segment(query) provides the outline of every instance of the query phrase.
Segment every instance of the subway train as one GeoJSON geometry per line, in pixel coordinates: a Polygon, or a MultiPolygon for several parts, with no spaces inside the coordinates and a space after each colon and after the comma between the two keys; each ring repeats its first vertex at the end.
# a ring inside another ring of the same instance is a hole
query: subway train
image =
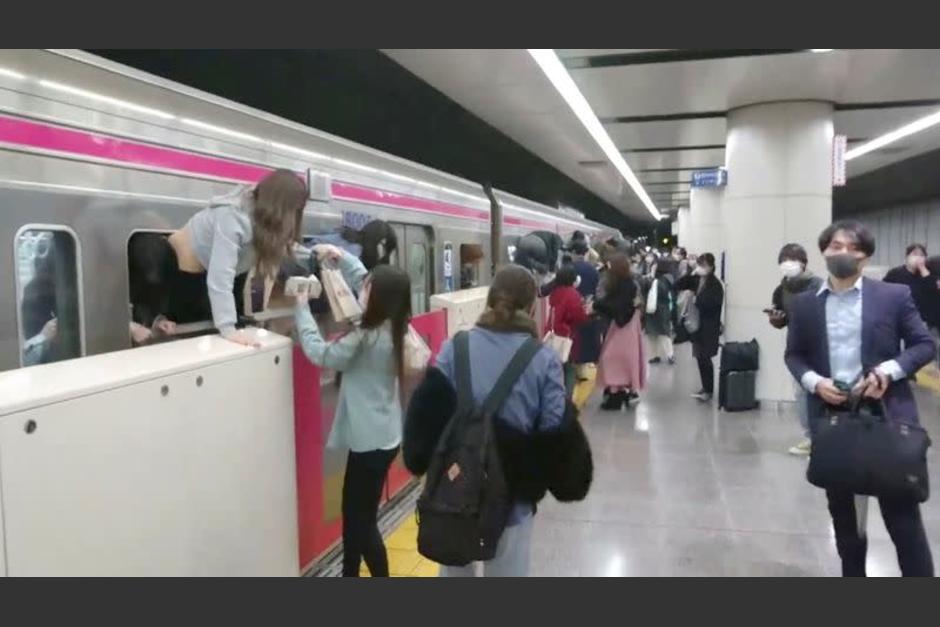
{"type": "MultiPolygon", "coordinates": [[[[212,197],[230,191],[234,185],[254,183],[274,168],[290,168],[307,179],[311,193],[302,224],[306,239],[337,233],[342,225],[358,228],[373,218],[389,222],[397,234],[398,247],[392,261],[411,274],[415,320],[430,315],[430,295],[472,285],[487,285],[494,267],[511,259],[517,238],[534,231],[549,231],[567,239],[577,229],[596,239],[616,233],[575,211],[556,209],[467,181],[80,51],[72,50],[1,50],[0,55],[0,239],[11,253],[0,257],[0,372],[35,364],[34,339],[54,327],[56,351],[46,361],[68,359],[132,348],[128,248],[140,233],[167,233],[180,227],[212,197]]],[[[298,482],[301,502],[301,569],[308,569],[337,542],[339,535],[339,492],[345,455],[323,450],[321,437],[298,447],[298,482]]],[[[298,435],[303,414],[322,435],[328,428],[335,396],[334,373],[312,371],[305,361],[303,376],[319,376],[321,392],[295,406],[298,435]]],[[[258,324],[268,324],[286,314],[274,308],[256,315],[258,324]]],[[[189,327],[188,331],[211,331],[210,320],[189,327]]]]}

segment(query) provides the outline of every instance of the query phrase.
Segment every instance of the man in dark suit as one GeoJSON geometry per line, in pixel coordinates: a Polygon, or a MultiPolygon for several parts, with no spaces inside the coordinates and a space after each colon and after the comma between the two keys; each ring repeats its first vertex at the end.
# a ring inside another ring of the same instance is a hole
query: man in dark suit
{"type": "MultiPolygon", "coordinates": [[[[801,293],[792,301],[785,361],[791,373],[809,393],[808,412],[810,425],[827,415],[827,408],[844,405],[848,399],[845,389],[853,388],[867,398],[883,399],[888,419],[918,424],[918,410],[908,378],[932,360],[936,349],[932,338],[918,312],[908,287],[862,278],[862,273],[875,249],[874,237],[864,225],[853,221],[842,221],[829,226],[820,236],[818,245],[826,260],[830,278],[818,291],[801,293]]],[[[879,502],[884,521],[896,548],[902,573],[906,576],[933,576],[933,567],[930,549],[917,502],[881,498],[879,502]]],[[[864,576],[867,547],[865,528],[866,499],[857,499],[856,495],[829,490],[827,495],[844,576],[864,576]]]]}

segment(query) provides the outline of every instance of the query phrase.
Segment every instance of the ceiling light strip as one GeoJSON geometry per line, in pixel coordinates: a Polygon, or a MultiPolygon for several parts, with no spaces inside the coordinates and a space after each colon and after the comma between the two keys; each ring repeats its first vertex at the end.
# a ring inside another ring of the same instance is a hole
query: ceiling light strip
{"type": "Polygon", "coordinates": [[[552,49],[528,49],[529,53],[613,165],[630,186],[653,217],[658,221],[662,216],[636,176],[624,159],[585,98],[556,54],[552,49]]]}
{"type": "Polygon", "coordinates": [[[926,116],[883,135],[850,150],[845,153],[845,157],[846,161],[851,160],[879,149],[896,141],[903,138],[924,130],[940,123],[940,110],[930,115],[926,116]]]}

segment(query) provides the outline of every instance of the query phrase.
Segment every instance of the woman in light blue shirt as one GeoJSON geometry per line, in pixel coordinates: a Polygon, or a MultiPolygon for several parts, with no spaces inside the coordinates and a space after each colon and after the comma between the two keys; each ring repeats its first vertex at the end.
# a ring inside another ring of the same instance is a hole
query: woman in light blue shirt
{"type": "Polygon", "coordinates": [[[364,311],[360,324],[350,332],[331,342],[323,338],[308,306],[309,295],[303,290],[298,294],[295,318],[300,343],[306,356],[318,366],[342,371],[343,377],[333,423],[327,447],[349,449],[344,480],[342,503],[343,518],[344,576],[359,576],[360,558],[364,558],[372,576],[388,576],[387,553],[376,521],[382,488],[389,468],[398,451],[402,433],[401,386],[404,363],[403,346],[411,315],[411,288],[409,275],[396,267],[381,264],[370,275],[357,257],[332,245],[318,245],[313,249],[319,258],[335,260],[349,287],[358,293],[364,311]]]}

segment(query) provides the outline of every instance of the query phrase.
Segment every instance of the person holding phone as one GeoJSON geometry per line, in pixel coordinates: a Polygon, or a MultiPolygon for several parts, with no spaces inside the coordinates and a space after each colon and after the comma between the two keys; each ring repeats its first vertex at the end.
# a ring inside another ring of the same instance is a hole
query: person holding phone
{"type": "MultiPolygon", "coordinates": [[[[918,311],[909,287],[862,278],[862,274],[875,250],[875,239],[867,227],[857,221],[841,221],[827,227],[819,237],[819,249],[825,257],[830,279],[816,292],[804,292],[794,297],[788,311],[788,333],[785,359],[787,367],[808,393],[808,416],[810,425],[827,417],[831,407],[842,407],[849,399],[848,389],[861,396],[883,402],[886,418],[894,422],[918,425],[919,419],[917,404],[908,378],[934,358],[936,346],[918,311]]],[[[933,576],[934,568],[919,505],[915,500],[880,498],[879,503],[885,524],[896,549],[901,571],[904,576],[933,576]]],[[[865,576],[867,545],[863,512],[858,511],[859,501],[854,493],[830,489],[826,493],[844,576],[865,576]]]]}
{"type": "MultiPolygon", "coordinates": [[[[788,312],[795,296],[805,292],[817,292],[823,285],[823,280],[807,269],[808,255],[804,247],[796,243],[788,243],[782,247],[778,255],[778,265],[783,278],[772,294],[772,307],[763,311],[768,315],[768,321],[774,328],[783,329],[788,325],[788,312]]],[[[801,456],[809,456],[811,449],[811,443],[807,412],[807,393],[797,384],[795,394],[798,414],[803,433],[803,439],[797,444],[791,447],[788,452],[792,455],[801,456]]]]}

